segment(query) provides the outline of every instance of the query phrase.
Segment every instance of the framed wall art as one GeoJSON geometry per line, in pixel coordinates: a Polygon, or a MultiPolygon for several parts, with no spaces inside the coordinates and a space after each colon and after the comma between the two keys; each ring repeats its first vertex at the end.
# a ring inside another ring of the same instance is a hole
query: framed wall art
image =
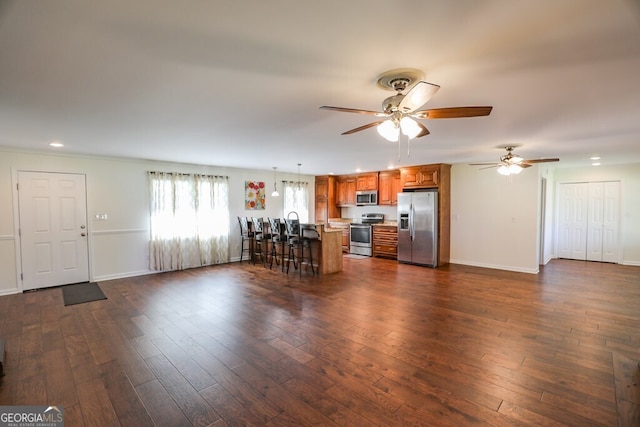
{"type": "Polygon", "coordinates": [[[245,181],[245,210],[265,210],[265,183],[261,181],[245,181]]]}

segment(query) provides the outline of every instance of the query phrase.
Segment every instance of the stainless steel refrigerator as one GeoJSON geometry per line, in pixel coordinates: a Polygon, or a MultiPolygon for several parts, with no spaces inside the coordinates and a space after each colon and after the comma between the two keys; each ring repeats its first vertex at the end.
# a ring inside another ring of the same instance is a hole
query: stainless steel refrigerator
{"type": "Polygon", "coordinates": [[[438,229],[437,218],[438,206],[437,201],[438,195],[437,190],[399,193],[397,202],[398,218],[398,261],[435,267],[437,266],[437,251],[438,229]]]}

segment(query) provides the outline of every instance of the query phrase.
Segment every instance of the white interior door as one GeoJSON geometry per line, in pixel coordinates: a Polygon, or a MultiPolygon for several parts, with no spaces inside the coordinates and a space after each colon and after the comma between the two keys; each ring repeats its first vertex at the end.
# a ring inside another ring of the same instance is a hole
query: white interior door
{"type": "Polygon", "coordinates": [[[588,187],[587,183],[560,184],[559,222],[558,227],[558,257],[563,258],[586,260],[587,223],[587,215],[588,187]]]}
{"type": "Polygon", "coordinates": [[[606,262],[619,262],[620,226],[620,181],[604,182],[574,183],[560,184],[559,216],[558,229],[558,257],[562,258],[606,262]]]}
{"type": "Polygon", "coordinates": [[[588,185],[588,221],[587,236],[586,259],[590,261],[602,261],[603,235],[603,216],[604,212],[603,205],[604,182],[590,182],[588,185]]]}
{"type": "Polygon", "coordinates": [[[85,176],[80,174],[47,173],[43,172],[22,172],[18,173],[19,215],[23,290],[27,290],[89,281],[87,236],[86,189],[85,176]]]}
{"type": "Polygon", "coordinates": [[[603,232],[602,247],[602,261],[607,262],[619,262],[620,248],[620,181],[604,182],[603,201],[603,224],[602,228],[603,232]]]}

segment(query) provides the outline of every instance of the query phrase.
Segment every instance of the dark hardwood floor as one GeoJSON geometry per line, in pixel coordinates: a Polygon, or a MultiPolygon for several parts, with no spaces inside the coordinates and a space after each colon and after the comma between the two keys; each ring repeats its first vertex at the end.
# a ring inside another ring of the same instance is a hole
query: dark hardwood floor
{"type": "Polygon", "coordinates": [[[245,262],[99,283],[108,299],[64,308],[60,287],[0,298],[0,337],[6,340],[5,376],[0,379],[0,405],[63,405],[67,426],[314,425],[545,426],[638,425],[640,338],[640,268],[555,259],[537,275],[453,265],[433,270],[383,259],[346,259],[344,272],[325,276],[285,274],[245,262]]]}

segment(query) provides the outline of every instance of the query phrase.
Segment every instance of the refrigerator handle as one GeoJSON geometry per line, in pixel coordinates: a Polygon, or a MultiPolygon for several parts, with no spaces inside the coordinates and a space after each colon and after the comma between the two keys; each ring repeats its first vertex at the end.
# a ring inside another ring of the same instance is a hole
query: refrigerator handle
{"type": "Polygon", "coordinates": [[[410,238],[413,242],[414,238],[414,210],[413,205],[411,202],[409,209],[409,232],[410,238]]]}

